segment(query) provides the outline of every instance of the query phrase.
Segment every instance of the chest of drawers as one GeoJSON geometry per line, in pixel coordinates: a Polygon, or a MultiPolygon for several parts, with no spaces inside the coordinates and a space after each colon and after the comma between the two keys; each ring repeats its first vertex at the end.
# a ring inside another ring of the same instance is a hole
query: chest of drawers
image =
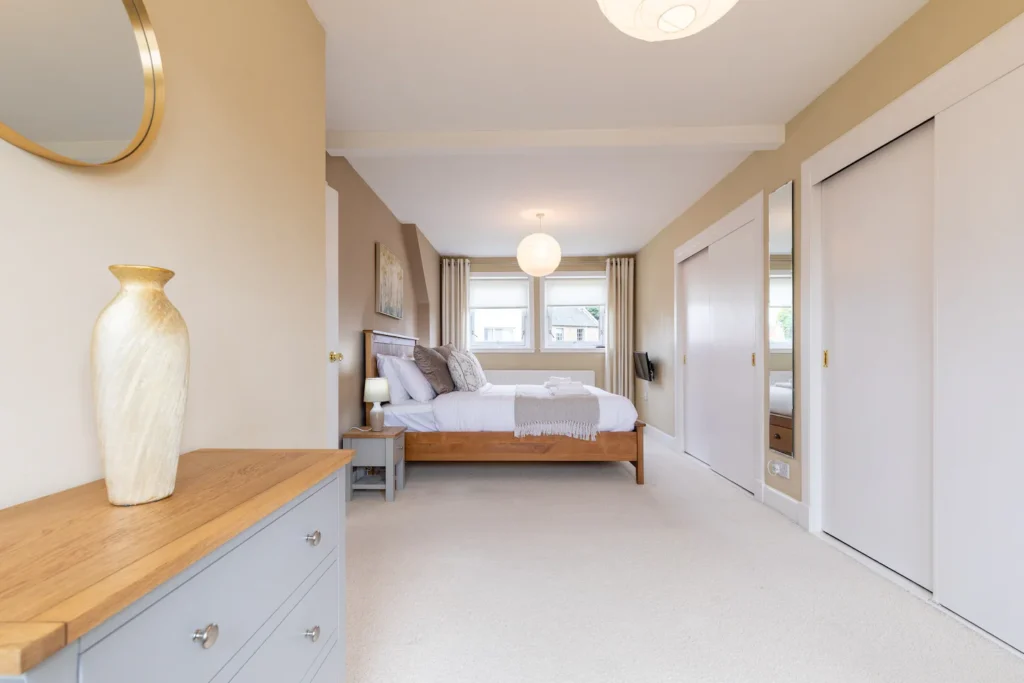
{"type": "Polygon", "coordinates": [[[171,499],[135,508],[113,508],[106,503],[102,481],[0,512],[0,680],[30,683],[206,683],[248,682],[307,683],[324,676],[341,681],[344,662],[344,468],[352,456],[349,451],[204,451],[182,456],[177,489],[171,499]]]}

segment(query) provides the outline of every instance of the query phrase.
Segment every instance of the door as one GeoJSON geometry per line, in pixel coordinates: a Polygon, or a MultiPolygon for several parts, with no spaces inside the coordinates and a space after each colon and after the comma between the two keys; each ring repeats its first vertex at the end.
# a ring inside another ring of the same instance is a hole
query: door
{"type": "Polygon", "coordinates": [[[686,303],[683,370],[684,398],[683,402],[684,416],[684,452],[706,463],[710,463],[711,437],[711,407],[709,397],[714,384],[712,374],[712,343],[710,289],[710,253],[705,249],[680,263],[682,294],[686,303]]]}
{"type": "Polygon", "coordinates": [[[330,355],[339,351],[339,196],[336,190],[325,184],[326,218],[325,232],[326,238],[326,342],[325,358],[326,368],[327,430],[325,437],[326,448],[340,448],[340,416],[339,409],[340,373],[340,358],[330,355]]]}
{"type": "Polygon", "coordinates": [[[934,179],[934,129],[931,122],[897,140],[822,183],[824,341],[829,355],[824,381],[823,530],[925,588],[932,586],[932,267],[934,179]]]}
{"type": "Polygon", "coordinates": [[[710,465],[718,473],[750,492],[754,492],[763,457],[762,394],[756,355],[759,351],[759,323],[761,319],[764,284],[762,259],[763,235],[758,221],[751,221],[709,246],[709,256],[712,344],[711,354],[712,376],[709,397],[713,412],[711,423],[713,432],[710,465]]]}
{"type": "Polygon", "coordinates": [[[936,120],[937,205],[935,249],[936,290],[935,421],[935,598],[943,605],[1020,650],[1024,650],[1024,498],[1021,493],[1024,471],[1020,429],[1024,382],[1024,268],[1021,263],[1024,244],[1024,70],[1020,68],[940,114],[936,120]]]}

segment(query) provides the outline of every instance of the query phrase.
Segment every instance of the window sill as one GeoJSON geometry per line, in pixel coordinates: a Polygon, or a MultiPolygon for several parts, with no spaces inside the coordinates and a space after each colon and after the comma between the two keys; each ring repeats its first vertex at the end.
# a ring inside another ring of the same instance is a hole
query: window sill
{"type": "Polygon", "coordinates": [[[498,349],[493,348],[479,349],[470,348],[469,350],[474,354],[516,354],[535,353],[537,349],[529,348],[520,348],[498,349]]]}
{"type": "Polygon", "coordinates": [[[562,348],[556,347],[550,348],[546,347],[541,349],[541,353],[556,353],[581,354],[605,355],[607,348],[562,348]]]}

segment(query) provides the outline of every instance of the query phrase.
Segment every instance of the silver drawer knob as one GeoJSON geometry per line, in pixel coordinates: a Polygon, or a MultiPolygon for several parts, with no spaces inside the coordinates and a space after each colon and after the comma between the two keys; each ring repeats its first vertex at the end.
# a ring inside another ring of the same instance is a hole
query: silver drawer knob
{"type": "Polygon", "coordinates": [[[304,632],[304,637],[309,638],[311,642],[315,643],[319,640],[320,634],[320,627],[317,625],[311,629],[304,632]]]}
{"type": "Polygon", "coordinates": [[[305,536],[305,541],[314,547],[319,545],[322,538],[320,530],[315,530],[314,532],[305,536]]]}
{"type": "Polygon", "coordinates": [[[192,641],[200,644],[203,649],[210,649],[217,641],[219,634],[219,628],[217,624],[209,624],[203,629],[196,630],[192,635],[192,641]]]}

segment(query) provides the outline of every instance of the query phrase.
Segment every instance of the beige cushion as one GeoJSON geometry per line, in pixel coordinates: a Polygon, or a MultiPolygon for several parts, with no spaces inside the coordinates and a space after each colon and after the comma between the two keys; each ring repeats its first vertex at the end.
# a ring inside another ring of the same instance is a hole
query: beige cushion
{"type": "Polygon", "coordinates": [[[470,392],[477,391],[486,385],[487,381],[479,362],[471,352],[456,349],[452,351],[448,366],[451,376],[455,384],[456,390],[470,392]]]}
{"type": "Polygon", "coordinates": [[[444,359],[446,363],[450,359],[451,353],[457,348],[451,343],[438,347],[435,347],[433,350],[438,352],[444,359]]]}
{"type": "Polygon", "coordinates": [[[442,351],[443,347],[432,349],[417,345],[414,349],[414,356],[415,364],[426,378],[433,389],[438,395],[455,391],[455,384],[449,371],[447,359],[442,351]]]}

